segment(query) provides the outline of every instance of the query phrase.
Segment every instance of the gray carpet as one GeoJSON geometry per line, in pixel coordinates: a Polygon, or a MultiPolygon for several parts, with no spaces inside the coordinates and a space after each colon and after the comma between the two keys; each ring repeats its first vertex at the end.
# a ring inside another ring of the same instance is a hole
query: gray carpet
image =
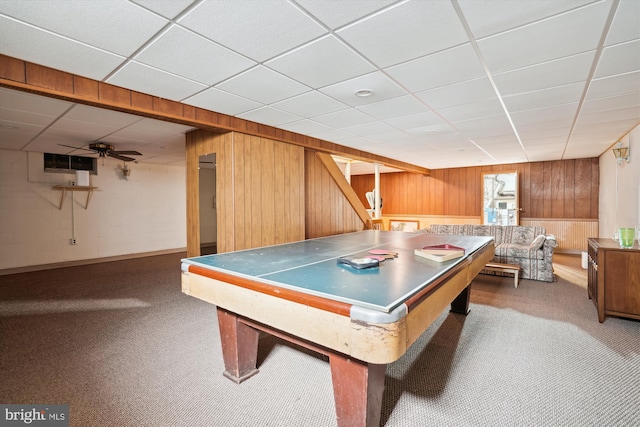
{"type": "MultiPolygon", "coordinates": [[[[336,426],[329,366],[325,358],[268,336],[260,338],[259,374],[239,386],[222,377],[222,364],[214,306],[180,294],[179,254],[4,276],[0,276],[0,403],[70,404],[71,426],[336,426]]],[[[516,290],[511,279],[480,275],[472,286],[471,313],[467,316],[443,313],[401,360],[388,366],[381,424],[393,426],[640,426],[640,322],[609,317],[603,324],[598,323],[595,308],[586,295],[586,277],[570,256],[566,266],[558,265],[559,280],[553,284],[524,280],[516,290]]]]}

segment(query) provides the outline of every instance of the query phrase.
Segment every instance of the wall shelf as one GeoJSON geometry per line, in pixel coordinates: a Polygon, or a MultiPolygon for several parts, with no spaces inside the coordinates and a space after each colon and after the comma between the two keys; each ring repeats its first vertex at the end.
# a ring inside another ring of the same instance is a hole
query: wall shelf
{"type": "Polygon", "coordinates": [[[88,186],[73,186],[57,185],[52,187],[55,190],[62,191],[59,208],[61,210],[64,202],[65,196],[67,191],[80,191],[87,192],[87,197],[84,209],[87,209],[90,200],[94,190],[98,189],[98,187],[88,186]]]}

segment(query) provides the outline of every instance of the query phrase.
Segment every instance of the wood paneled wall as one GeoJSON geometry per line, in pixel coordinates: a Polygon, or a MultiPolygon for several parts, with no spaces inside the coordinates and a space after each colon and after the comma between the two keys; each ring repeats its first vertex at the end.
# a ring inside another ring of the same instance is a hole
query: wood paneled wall
{"type": "Polygon", "coordinates": [[[200,252],[199,220],[198,164],[199,156],[216,152],[216,185],[218,220],[218,253],[301,240],[305,237],[305,220],[304,149],[298,146],[258,137],[234,132],[221,135],[214,132],[199,130],[187,134],[186,146],[187,160],[187,242],[188,256],[197,256],[200,252]]]}
{"type": "MultiPolygon", "coordinates": [[[[428,215],[481,216],[482,202],[481,173],[518,171],[519,180],[521,218],[565,218],[598,219],[599,164],[597,158],[580,159],[461,168],[441,169],[432,170],[430,176],[403,172],[382,174],[380,184],[383,201],[383,212],[385,216],[396,214],[409,215],[428,215]]],[[[366,204],[365,193],[374,187],[374,175],[352,176],[351,182],[362,202],[366,204]]]]}
{"type": "Polygon", "coordinates": [[[363,230],[365,225],[340,189],[331,175],[312,150],[305,153],[306,211],[306,238],[312,238],[363,230]]]}

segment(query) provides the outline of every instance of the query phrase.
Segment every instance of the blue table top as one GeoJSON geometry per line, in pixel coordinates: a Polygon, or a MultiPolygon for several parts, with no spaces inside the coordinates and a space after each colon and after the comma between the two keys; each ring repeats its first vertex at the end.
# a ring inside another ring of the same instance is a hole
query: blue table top
{"type": "Polygon", "coordinates": [[[468,236],[457,236],[368,230],[285,244],[219,254],[182,259],[185,265],[194,265],[251,279],[261,282],[386,313],[391,311],[459,263],[469,255],[485,246],[492,241],[492,237],[468,236]],[[382,261],[379,267],[360,270],[337,263],[337,258],[350,255],[366,256],[371,249],[382,249],[398,253],[398,258],[382,261]],[[465,257],[441,263],[434,262],[415,255],[414,250],[429,245],[443,244],[443,242],[465,248],[465,257]]]}

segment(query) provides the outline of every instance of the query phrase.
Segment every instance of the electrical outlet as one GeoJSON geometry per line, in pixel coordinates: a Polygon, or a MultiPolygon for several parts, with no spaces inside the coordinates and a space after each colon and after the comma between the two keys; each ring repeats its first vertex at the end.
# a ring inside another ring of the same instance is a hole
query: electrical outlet
{"type": "Polygon", "coordinates": [[[75,238],[71,238],[73,239],[70,239],[70,243],[71,245],[75,245],[77,244],[77,240],[75,238]]]}

